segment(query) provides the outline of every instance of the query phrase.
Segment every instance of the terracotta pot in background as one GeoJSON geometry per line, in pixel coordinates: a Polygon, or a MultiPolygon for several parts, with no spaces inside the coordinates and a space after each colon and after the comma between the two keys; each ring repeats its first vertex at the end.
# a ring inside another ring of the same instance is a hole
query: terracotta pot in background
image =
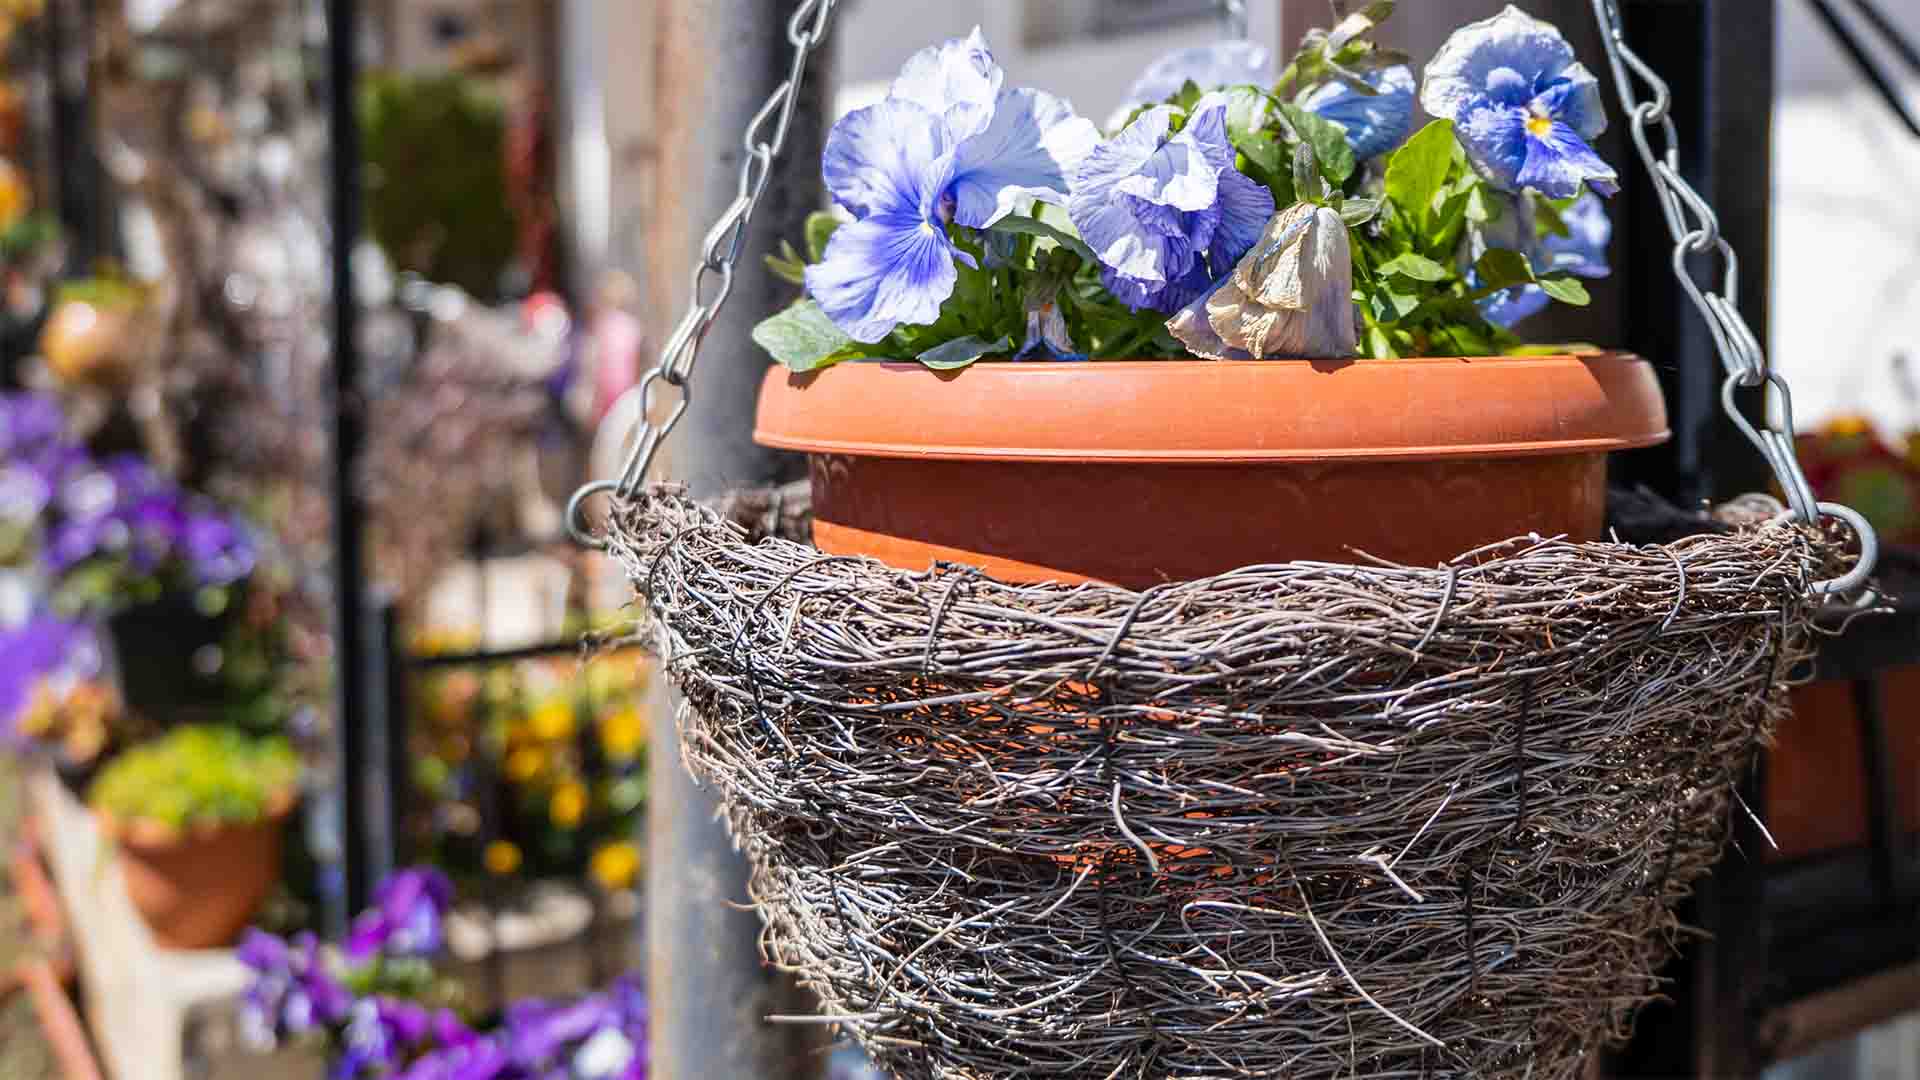
{"type": "Polygon", "coordinates": [[[280,874],[283,831],[293,801],[288,797],[258,822],[181,831],[147,821],[124,822],[100,812],[101,833],[114,843],[130,899],[162,947],[178,949],[214,948],[231,944],[257,912],[280,874]]]}
{"type": "MultiPolygon", "coordinates": [[[[1824,681],[1801,686],[1793,692],[1793,715],[1779,727],[1768,760],[1764,819],[1777,845],[1766,857],[1783,860],[1869,846],[1865,759],[1852,682],[1824,681]]],[[[1887,670],[1881,677],[1881,709],[1890,760],[1885,764],[1894,786],[1894,836],[1901,839],[1920,831],[1920,787],[1910,781],[1920,774],[1920,665],[1887,670]]]]}
{"type": "Polygon", "coordinates": [[[817,546],[830,553],[870,555],[905,569],[923,570],[936,558],[968,562],[1010,581],[1097,580],[1132,587],[1207,576],[1247,565],[1297,560],[1356,561],[1355,551],[1413,565],[1433,565],[1483,545],[1529,532],[1594,540],[1604,527],[1606,453],[1663,442],[1669,435],[1660,389],[1649,365],[1636,357],[1613,353],[1516,358],[1232,362],[1178,361],[988,363],[945,374],[914,364],[847,363],[804,376],[774,368],[763,383],[755,436],[760,444],[809,453],[817,546]]]}

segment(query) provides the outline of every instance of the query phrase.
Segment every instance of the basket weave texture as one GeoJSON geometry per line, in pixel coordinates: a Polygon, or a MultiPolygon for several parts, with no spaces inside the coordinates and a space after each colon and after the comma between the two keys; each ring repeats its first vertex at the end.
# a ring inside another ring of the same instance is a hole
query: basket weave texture
{"type": "Polygon", "coordinates": [[[1787,708],[1784,692],[1810,652],[1808,583],[1825,575],[1836,553],[1818,536],[1790,525],[1762,525],[1655,546],[1520,539],[1434,569],[1294,563],[1150,589],[1008,585],[957,566],[914,575],[770,535],[804,526],[804,509],[749,498],[715,510],[656,487],[621,510],[609,530],[686,702],[680,721],[685,761],[721,791],[734,836],[749,857],[768,958],[793,970],[894,1077],[1570,1077],[1631,1023],[1680,931],[1672,909],[1719,855],[1736,802],[1733,782],[1787,708]]]}

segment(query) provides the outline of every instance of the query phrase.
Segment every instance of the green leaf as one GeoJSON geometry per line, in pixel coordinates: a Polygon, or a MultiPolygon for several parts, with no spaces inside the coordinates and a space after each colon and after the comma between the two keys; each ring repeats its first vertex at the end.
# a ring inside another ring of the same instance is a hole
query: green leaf
{"type": "Polygon", "coordinates": [[[1345,183],[1355,170],[1356,162],[1344,128],[1340,125],[1294,105],[1282,104],[1280,109],[1296,132],[1313,148],[1321,172],[1331,184],[1337,187],[1345,183]]]}
{"type": "Polygon", "coordinates": [[[1185,111],[1190,112],[1204,94],[1202,89],[1193,79],[1188,79],[1183,84],[1180,90],[1170,102],[1185,111]]]}
{"type": "Polygon", "coordinates": [[[1555,275],[1538,279],[1538,283],[1548,296],[1557,301],[1575,306],[1586,306],[1591,302],[1590,292],[1578,278],[1568,275],[1555,275]]]}
{"type": "Polygon", "coordinates": [[[1451,121],[1437,120],[1430,123],[1396,151],[1388,161],[1385,174],[1386,195],[1399,209],[1421,238],[1429,235],[1436,197],[1447,181],[1457,143],[1451,121]]]}
{"type": "Polygon", "coordinates": [[[917,359],[927,367],[937,370],[953,370],[967,367],[987,355],[1011,351],[1011,339],[1004,335],[997,340],[989,342],[975,336],[969,336],[955,339],[920,353],[917,359]]]}
{"type": "Polygon", "coordinates": [[[822,261],[830,238],[842,223],[838,217],[831,212],[817,211],[808,215],[804,227],[807,262],[816,263],[822,261]]]}
{"type": "Polygon", "coordinates": [[[1476,182],[1467,187],[1466,192],[1465,214],[1468,220],[1476,224],[1484,225],[1497,220],[1500,211],[1497,202],[1493,199],[1490,188],[1482,182],[1476,182]]]}
{"type": "Polygon", "coordinates": [[[1415,252],[1404,252],[1379,267],[1379,274],[1396,274],[1416,281],[1435,282],[1446,280],[1451,272],[1444,266],[1415,252]]]}
{"type": "Polygon", "coordinates": [[[1399,354],[1394,348],[1391,338],[1384,329],[1377,325],[1369,325],[1367,329],[1367,348],[1370,355],[1377,359],[1388,359],[1397,358],[1399,354]]]}
{"type": "Polygon", "coordinates": [[[1263,132],[1252,132],[1232,140],[1235,147],[1246,160],[1245,172],[1256,181],[1268,187],[1273,194],[1277,206],[1290,206],[1296,201],[1288,157],[1282,147],[1270,134],[1263,132]]]}
{"type": "Polygon", "coordinates": [[[794,372],[806,372],[827,366],[845,357],[838,355],[856,343],[827,317],[812,299],[804,299],[758,323],[750,337],[778,362],[794,372]]]}
{"type": "Polygon", "coordinates": [[[1312,146],[1307,141],[1295,143],[1292,160],[1292,182],[1296,201],[1323,202],[1330,196],[1329,187],[1318,166],[1317,157],[1312,146]]]}
{"type": "Polygon", "coordinates": [[[1506,249],[1490,249],[1476,262],[1475,267],[1483,289],[1496,290],[1535,282],[1536,278],[1528,259],[1521,253],[1506,249]]]}
{"type": "Polygon", "coordinates": [[[1388,317],[1387,321],[1396,321],[1404,319],[1420,308],[1421,298],[1417,293],[1401,292],[1386,288],[1379,295],[1386,310],[1382,313],[1388,317]]]}
{"type": "Polygon", "coordinates": [[[1228,99],[1226,122],[1229,139],[1237,146],[1243,138],[1260,133],[1267,127],[1270,118],[1271,100],[1267,94],[1251,86],[1233,86],[1222,91],[1228,99]]]}
{"type": "Polygon", "coordinates": [[[1340,208],[1340,214],[1344,223],[1351,228],[1364,224],[1373,219],[1379,212],[1383,204],[1381,200],[1374,198],[1355,198],[1345,200],[1340,208]]]}
{"type": "Polygon", "coordinates": [[[789,242],[782,239],[778,253],[765,256],[764,261],[769,271],[781,279],[796,285],[804,285],[804,274],[805,266],[801,261],[789,242]]]}
{"type": "Polygon", "coordinates": [[[1552,200],[1528,195],[1532,200],[1535,212],[1536,231],[1539,236],[1544,237],[1549,235],[1567,237],[1571,235],[1570,229],[1565,221],[1561,211],[1552,200]]]}
{"type": "Polygon", "coordinates": [[[1033,218],[1015,215],[1000,219],[986,231],[1031,236],[1047,240],[1078,255],[1089,265],[1097,265],[1099,260],[1092,248],[1076,235],[1033,218]]]}

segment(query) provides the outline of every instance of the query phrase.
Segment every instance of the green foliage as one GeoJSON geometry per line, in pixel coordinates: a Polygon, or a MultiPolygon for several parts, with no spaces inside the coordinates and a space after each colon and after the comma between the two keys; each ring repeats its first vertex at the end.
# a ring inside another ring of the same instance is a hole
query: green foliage
{"type": "MultiPolygon", "coordinates": [[[[1362,353],[1376,357],[1494,354],[1520,348],[1520,339],[1485,319],[1478,304],[1505,289],[1536,286],[1557,302],[1580,305],[1590,300],[1584,284],[1567,274],[1538,275],[1527,252],[1483,248],[1512,197],[1493,189],[1471,168],[1450,120],[1433,121],[1388,156],[1361,168],[1341,126],[1300,106],[1306,95],[1331,80],[1372,95],[1368,75],[1408,58],[1378,46],[1370,36],[1395,7],[1393,0],[1376,0],[1347,15],[1331,30],[1312,29],[1273,87],[1229,86],[1226,128],[1240,172],[1268,189],[1278,210],[1306,202],[1334,209],[1349,228],[1362,353]]],[[[954,292],[931,325],[899,327],[878,344],[854,343],[806,299],[762,322],[753,336],[775,359],[797,372],[865,358],[916,359],[942,371],[1015,351],[1026,339],[1028,311],[1056,303],[1075,348],[1093,358],[1189,355],[1165,328],[1169,312],[1128,310],[1101,285],[1098,256],[1052,207],[1004,219],[983,232],[953,226],[949,231],[955,245],[980,264],[960,267],[954,292]]],[[[804,253],[785,243],[767,265],[783,279],[802,284],[805,266],[822,258],[832,221],[809,222],[804,253]]],[[[1529,192],[1540,236],[1569,234],[1563,215],[1573,200],[1551,203],[1529,192]]],[[[1204,91],[1191,81],[1168,99],[1172,130],[1182,130],[1204,91]]]]}
{"type": "Polygon", "coordinates": [[[752,331],[751,338],[779,363],[796,372],[812,371],[835,362],[840,354],[856,343],[827,317],[811,299],[803,299],[758,324],[752,331]]]}
{"type": "Polygon", "coordinates": [[[113,760],[93,783],[88,800],[96,808],[125,821],[152,821],[178,829],[202,825],[254,823],[293,796],[300,763],[289,743],[282,737],[255,738],[228,727],[192,725],[178,728],[158,740],[135,748],[113,760]]]}
{"type": "Polygon", "coordinates": [[[424,75],[383,74],[369,78],[362,97],[364,151],[367,164],[367,213],[370,232],[399,269],[415,271],[435,281],[451,283],[486,299],[497,294],[502,274],[514,254],[515,232],[504,172],[505,111],[501,103],[466,76],[448,73],[424,75]]]}

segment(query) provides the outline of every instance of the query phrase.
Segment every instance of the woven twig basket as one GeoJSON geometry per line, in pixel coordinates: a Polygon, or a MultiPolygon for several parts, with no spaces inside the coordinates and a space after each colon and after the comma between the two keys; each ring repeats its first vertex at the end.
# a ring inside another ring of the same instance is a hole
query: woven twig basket
{"type": "Polygon", "coordinates": [[[656,487],[613,522],[612,545],[648,602],[668,671],[688,701],[680,721],[687,763],[721,790],[735,837],[750,858],[768,957],[795,971],[895,1077],[1569,1077],[1651,997],[1677,929],[1672,908],[1718,856],[1733,808],[1733,781],[1786,708],[1783,691],[1809,652],[1809,583],[1829,573],[1836,552],[1809,530],[1774,524],[1654,546],[1520,539],[1438,569],[1298,564],[1258,567],[1138,593],[1107,587],[1012,586],[955,566],[915,575],[749,531],[718,512],[656,487]]]}

